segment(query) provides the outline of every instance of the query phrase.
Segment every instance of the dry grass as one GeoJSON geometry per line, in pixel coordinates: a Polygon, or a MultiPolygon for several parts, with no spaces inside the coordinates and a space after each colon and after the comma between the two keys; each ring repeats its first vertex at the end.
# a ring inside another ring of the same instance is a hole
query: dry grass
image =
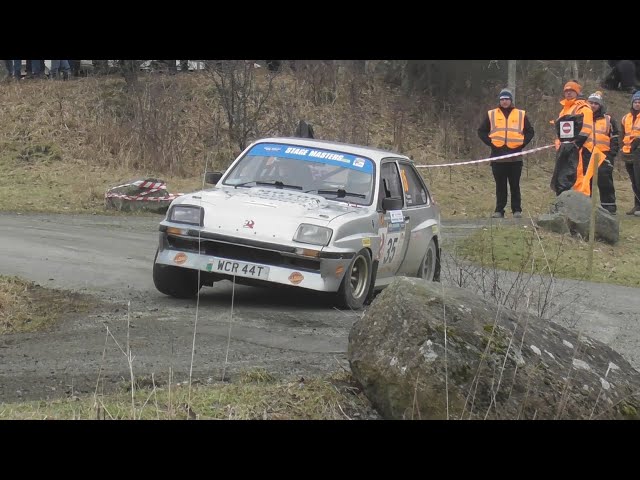
{"type": "Polygon", "coordinates": [[[52,326],[60,318],[65,318],[71,314],[86,312],[91,308],[97,306],[97,302],[89,297],[79,294],[44,288],[32,282],[25,281],[14,277],[0,276],[0,334],[36,331],[52,326]]]}
{"type": "Polygon", "coordinates": [[[0,419],[122,419],[126,420],[137,419],[185,420],[192,419],[320,420],[372,419],[377,417],[365,396],[354,386],[352,377],[343,371],[328,376],[310,379],[276,379],[267,373],[272,379],[266,382],[260,380],[248,382],[246,378],[264,377],[265,372],[246,371],[240,383],[220,383],[192,386],[191,392],[186,384],[171,385],[170,392],[168,385],[155,384],[146,389],[136,390],[134,401],[134,414],[131,407],[131,394],[124,389],[121,393],[108,396],[95,396],[75,397],[49,402],[32,402],[0,405],[0,419]]]}

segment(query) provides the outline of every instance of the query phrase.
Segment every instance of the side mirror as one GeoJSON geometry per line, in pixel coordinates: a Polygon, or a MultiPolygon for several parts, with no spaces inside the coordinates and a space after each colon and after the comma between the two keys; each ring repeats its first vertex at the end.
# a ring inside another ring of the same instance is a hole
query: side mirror
{"type": "Polygon", "coordinates": [[[205,183],[210,184],[217,184],[220,179],[222,178],[223,174],[222,172],[206,172],[205,175],[205,183]]]}
{"type": "Polygon", "coordinates": [[[384,211],[394,210],[398,210],[402,209],[403,203],[402,198],[398,197],[385,197],[382,201],[382,207],[384,211]]]}

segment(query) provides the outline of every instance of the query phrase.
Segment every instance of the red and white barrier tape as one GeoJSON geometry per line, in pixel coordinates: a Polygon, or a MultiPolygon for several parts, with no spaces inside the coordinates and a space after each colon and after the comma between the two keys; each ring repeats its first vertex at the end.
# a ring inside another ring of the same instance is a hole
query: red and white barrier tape
{"type": "Polygon", "coordinates": [[[117,186],[111,188],[114,189],[129,186],[137,186],[142,188],[159,189],[166,189],[166,182],[154,182],[142,180],[138,180],[133,182],[117,186]]]}
{"type": "Polygon", "coordinates": [[[498,160],[501,159],[525,155],[556,146],[553,144],[549,145],[511,154],[495,157],[469,161],[460,162],[443,164],[427,165],[415,165],[416,168],[425,168],[444,167],[451,166],[466,165],[498,160]]]}
{"type": "Polygon", "coordinates": [[[130,200],[141,201],[139,200],[148,201],[168,201],[174,199],[184,194],[170,194],[164,197],[155,197],[143,196],[143,194],[136,196],[131,196],[122,194],[112,193],[106,193],[104,198],[118,198],[126,200],[130,200]]]}
{"type": "Polygon", "coordinates": [[[163,182],[155,182],[140,180],[131,183],[120,185],[109,190],[116,190],[114,189],[130,186],[135,186],[146,189],[138,195],[131,195],[121,194],[109,191],[105,193],[105,199],[110,198],[117,198],[132,201],[154,201],[158,202],[163,201],[171,201],[180,196],[184,193],[172,194],[168,194],[167,196],[159,197],[152,197],[148,195],[161,190],[166,190],[166,184],[163,182]]]}

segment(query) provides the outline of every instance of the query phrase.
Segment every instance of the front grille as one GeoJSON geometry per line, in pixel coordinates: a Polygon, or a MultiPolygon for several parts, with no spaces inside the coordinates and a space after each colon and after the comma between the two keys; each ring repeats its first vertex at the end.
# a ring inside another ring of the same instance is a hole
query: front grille
{"type": "Polygon", "coordinates": [[[320,270],[320,261],[315,259],[298,258],[285,255],[280,252],[227,243],[206,239],[194,239],[168,235],[167,238],[168,245],[172,248],[179,250],[192,252],[217,257],[221,257],[241,261],[281,267],[318,271],[320,270]],[[200,240],[200,248],[198,245],[200,240]]]}

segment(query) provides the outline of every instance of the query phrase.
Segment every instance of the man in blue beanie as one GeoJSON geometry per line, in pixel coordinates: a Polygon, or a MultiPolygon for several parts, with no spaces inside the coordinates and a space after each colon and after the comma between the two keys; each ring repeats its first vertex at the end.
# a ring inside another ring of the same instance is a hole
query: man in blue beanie
{"type": "MultiPolygon", "coordinates": [[[[488,111],[477,131],[480,140],[491,148],[490,158],[521,152],[534,136],[534,130],[525,111],[514,107],[513,95],[511,91],[505,88],[501,90],[498,99],[499,107],[488,111]]],[[[492,161],[491,166],[496,188],[496,206],[492,218],[503,218],[508,196],[507,187],[507,182],[511,192],[511,209],[515,218],[520,218],[522,214],[520,183],[523,161],[521,155],[492,161]]]]}
{"type": "Polygon", "coordinates": [[[634,206],[626,215],[631,215],[640,216],[640,114],[640,90],[632,95],[630,112],[622,117],[620,135],[622,138],[622,157],[629,175],[634,195],[634,206]]]}
{"type": "MultiPolygon", "coordinates": [[[[616,215],[616,199],[613,175],[614,167],[614,161],[619,151],[619,131],[616,120],[606,113],[606,106],[602,92],[596,91],[587,98],[593,112],[594,128],[593,136],[585,142],[586,148],[592,152],[595,146],[605,156],[605,160],[599,163],[598,172],[598,184],[601,206],[612,214],[616,215]]],[[[593,156],[591,153],[583,158],[583,174],[586,174],[589,162],[593,156]]]]}

